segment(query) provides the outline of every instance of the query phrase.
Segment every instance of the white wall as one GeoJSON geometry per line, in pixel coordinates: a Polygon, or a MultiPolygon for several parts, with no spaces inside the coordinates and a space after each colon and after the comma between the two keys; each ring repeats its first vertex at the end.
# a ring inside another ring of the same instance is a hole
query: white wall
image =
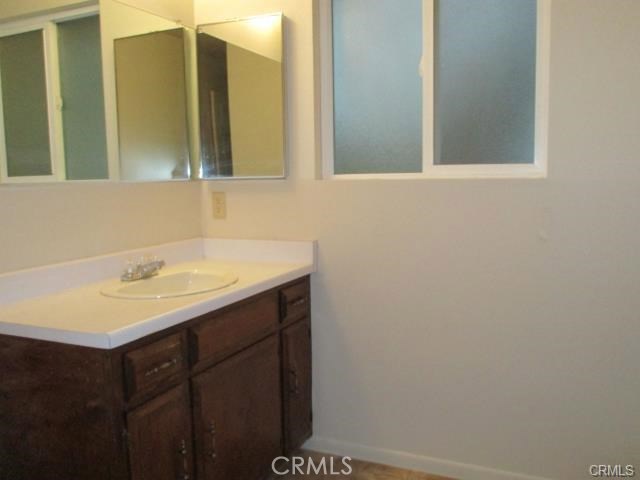
{"type": "Polygon", "coordinates": [[[318,238],[320,247],[319,271],[313,278],[315,445],[469,478],[516,478],[444,462],[448,461],[562,480],[588,478],[591,463],[640,463],[640,377],[638,370],[640,339],[638,280],[640,276],[640,183],[639,86],[640,3],[636,0],[554,0],[552,10],[551,101],[549,179],[539,180],[314,181],[315,163],[314,83],[311,2],[298,0],[228,2],[196,0],[196,20],[201,23],[232,17],[282,10],[287,18],[287,92],[291,178],[284,182],[204,183],[203,198],[205,233],[213,236],[299,239],[318,238]],[[211,220],[209,190],[227,191],[228,220],[211,220]]]}
{"type": "MultiPolygon", "coordinates": [[[[640,467],[640,376],[637,369],[640,341],[637,246],[640,242],[640,176],[638,118],[640,66],[636,60],[640,34],[640,3],[634,0],[557,0],[553,1],[551,87],[550,176],[547,180],[330,182],[313,180],[316,137],[311,6],[310,0],[226,1],[196,0],[196,14],[200,23],[283,10],[286,16],[290,179],[283,182],[203,183],[204,228],[209,236],[320,239],[320,270],[313,280],[315,427],[318,445],[336,445],[344,452],[351,451],[442,471],[463,471],[465,478],[483,478],[480,470],[460,468],[427,457],[558,479],[587,478],[590,463],[634,463],[640,467]],[[208,189],[228,191],[228,220],[210,221],[208,189]]],[[[199,230],[198,184],[182,184],[118,185],[98,184],[0,188],[0,271],[196,236],[199,230]]]]}

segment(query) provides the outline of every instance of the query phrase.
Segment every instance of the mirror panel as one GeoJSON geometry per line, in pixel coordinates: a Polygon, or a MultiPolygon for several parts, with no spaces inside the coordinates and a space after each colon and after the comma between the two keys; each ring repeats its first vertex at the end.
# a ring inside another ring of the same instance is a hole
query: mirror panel
{"type": "Polygon", "coordinates": [[[198,32],[182,26],[178,19],[194,17],[189,7],[170,9],[176,21],[161,17],[144,9],[147,4],[134,6],[118,0],[100,0],[99,8],[83,7],[51,13],[23,26],[4,26],[0,31],[0,183],[106,179],[130,181],[159,181],[197,179],[280,178],[284,177],[284,134],[282,14],[268,15],[201,26],[198,32]]]}
{"type": "Polygon", "coordinates": [[[0,34],[0,88],[1,92],[0,165],[1,180],[6,183],[101,179],[108,178],[101,55],[100,22],[95,6],[56,13],[3,28],[0,34]]]}
{"type": "Polygon", "coordinates": [[[117,39],[114,45],[116,76],[119,145],[121,180],[142,181],[188,179],[190,175],[185,74],[184,33],[182,28],[117,39]]]}
{"type": "Polygon", "coordinates": [[[190,169],[189,163],[190,155],[189,134],[187,118],[186,41],[189,36],[184,28],[175,22],[136,8],[111,0],[100,2],[103,21],[103,45],[106,55],[110,54],[107,45],[112,45],[111,71],[107,71],[109,57],[105,56],[105,92],[109,127],[110,161],[120,180],[129,181],[160,181],[189,179],[190,169]]]}
{"type": "Polygon", "coordinates": [[[10,179],[14,177],[43,177],[52,175],[53,171],[51,157],[45,59],[44,52],[43,30],[39,29],[0,38],[0,82],[2,93],[2,121],[4,142],[4,151],[0,154],[3,158],[3,177],[10,179]]]}
{"type": "Polygon", "coordinates": [[[63,101],[62,110],[66,179],[74,180],[95,179],[108,179],[108,169],[105,127],[105,117],[100,42],[99,16],[90,16],[59,23],[57,29],[59,52],[60,90],[63,101]]]}
{"type": "Polygon", "coordinates": [[[197,37],[198,65],[198,105],[200,120],[200,153],[202,178],[281,178],[285,175],[284,158],[283,61],[282,14],[275,14],[199,26],[197,37]]]}

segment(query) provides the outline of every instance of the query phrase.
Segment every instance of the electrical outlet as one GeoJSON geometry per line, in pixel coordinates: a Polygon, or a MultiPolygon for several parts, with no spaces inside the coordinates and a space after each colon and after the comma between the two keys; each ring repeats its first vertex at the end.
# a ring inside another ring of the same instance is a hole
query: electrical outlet
{"type": "Polygon", "coordinates": [[[226,192],[212,192],[212,210],[214,219],[226,219],[226,192]]]}

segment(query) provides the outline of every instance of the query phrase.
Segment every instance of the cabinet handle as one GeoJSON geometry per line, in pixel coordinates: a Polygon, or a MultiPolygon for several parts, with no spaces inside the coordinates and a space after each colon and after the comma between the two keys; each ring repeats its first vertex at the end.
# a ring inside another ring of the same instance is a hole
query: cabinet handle
{"type": "Polygon", "coordinates": [[[307,302],[307,298],[308,297],[304,296],[292,301],[290,304],[292,306],[298,306],[303,304],[307,302]]]}
{"type": "Polygon", "coordinates": [[[171,367],[177,364],[179,360],[177,356],[161,364],[150,369],[145,372],[144,376],[147,377],[154,375],[160,372],[161,371],[171,367]]]}
{"type": "Polygon", "coordinates": [[[286,318],[289,314],[289,310],[288,312],[289,307],[296,307],[305,304],[308,300],[308,296],[306,295],[301,296],[289,301],[284,294],[281,293],[280,302],[280,310],[281,318],[286,318]]]}
{"type": "Polygon", "coordinates": [[[211,438],[211,448],[209,454],[210,460],[215,461],[217,457],[216,450],[216,433],[215,424],[212,420],[209,425],[208,432],[210,434],[211,438]]]}
{"type": "Polygon", "coordinates": [[[188,460],[188,453],[186,441],[184,439],[180,441],[178,452],[181,456],[182,459],[183,473],[178,475],[178,480],[190,480],[188,460]]]}
{"type": "Polygon", "coordinates": [[[289,385],[289,393],[296,395],[300,394],[299,393],[299,381],[297,373],[298,372],[294,369],[289,369],[289,378],[290,376],[289,385]]]}

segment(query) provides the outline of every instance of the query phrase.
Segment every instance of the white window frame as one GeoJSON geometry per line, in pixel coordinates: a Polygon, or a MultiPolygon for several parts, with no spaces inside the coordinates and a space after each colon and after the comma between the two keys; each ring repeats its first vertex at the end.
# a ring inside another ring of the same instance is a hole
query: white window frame
{"type": "MultiPolygon", "coordinates": [[[[51,168],[52,174],[41,176],[9,176],[8,171],[2,95],[0,94],[0,183],[10,184],[33,183],[44,183],[61,181],[66,179],[66,173],[63,124],[62,103],[57,36],[57,24],[63,22],[100,14],[98,5],[93,5],[85,7],[34,17],[0,26],[0,37],[15,35],[35,31],[42,31],[43,43],[47,105],[48,130],[51,168]]],[[[2,86],[0,77],[0,93],[2,86]]]]}
{"type": "Polygon", "coordinates": [[[422,121],[423,125],[422,140],[422,171],[414,173],[378,173],[356,174],[336,174],[334,170],[334,119],[333,96],[332,0],[319,0],[319,26],[320,70],[319,76],[320,86],[320,115],[322,178],[336,180],[467,178],[547,178],[549,95],[550,25],[551,0],[537,0],[536,75],[535,110],[534,162],[530,164],[480,164],[438,165],[434,163],[434,44],[435,0],[422,0],[423,8],[423,57],[421,68],[423,72],[422,93],[422,121]]]}

